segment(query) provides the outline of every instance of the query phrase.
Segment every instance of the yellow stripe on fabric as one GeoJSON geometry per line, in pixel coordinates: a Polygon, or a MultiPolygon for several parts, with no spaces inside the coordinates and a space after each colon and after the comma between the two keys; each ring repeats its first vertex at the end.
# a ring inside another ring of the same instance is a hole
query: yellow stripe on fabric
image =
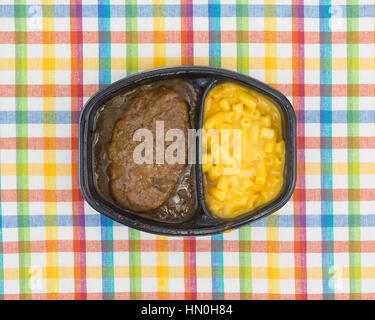
{"type": "MultiPolygon", "coordinates": [[[[271,60],[267,67],[270,71],[274,68],[278,70],[292,70],[292,58],[286,57],[278,57],[277,60],[277,64],[273,64],[276,60],[271,60]]],[[[255,70],[262,70],[266,68],[266,62],[264,57],[249,57],[249,66],[255,70]]],[[[84,70],[96,71],[99,63],[99,58],[91,57],[83,57],[83,66],[84,70]]],[[[55,70],[70,71],[70,58],[54,58],[55,70]]],[[[29,58],[27,61],[27,70],[43,70],[43,58],[29,58]]],[[[6,58],[0,58],[0,71],[7,71],[16,69],[14,59],[6,58]]],[[[375,63],[374,59],[368,58],[359,58],[359,70],[371,70],[375,68],[375,63]]],[[[347,70],[346,58],[332,58],[332,71],[347,70]]],[[[123,70],[127,68],[126,63],[126,59],[121,58],[111,57],[111,69],[116,70],[123,70]]],[[[305,70],[320,70],[320,62],[319,58],[305,58],[305,70]]],[[[152,69],[156,63],[154,57],[141,57],[137,59],[140,62],[142,70],[148,69],[152,69]]],[[[236,57],[230,57],[226,56],[221,58],[222,67],[232,69],[236,69],[237,65],[236,57]]],[[[161,66],[166,65],[178,65],[182,62],[180,57],[165,57],[162,64],[158,62],[161,66]]],[[[194,60],[196,65],[209,65],[209,57],[195,57],[194,60]]],[[[164,47],[164,51],[166,45],[162,44],[164,47]]],[[[159,52],[160,46],[157,46],[159,52]]]]}
{"type": "MultiPolygon", "coordinates": [[[[44,267],[40,270],[44,279],[48,271],[51,277],[55,277],[57,279],[74,279],[74,267],[49,267],[48,270],[44,267]]],[[[127,279],[129,278],[129,266],[114,266],[114,275],[116,278],[127,279]]],[[[263,267],[252,267],[252,279],[267,279],[268,276],[267,269],[263,267]]],[[[311,267],[307,269],[307,277],[311,280],[321,280],[322,276],[322,269],[319,267],[311,267]]],[[[87,267],[87,279],[102,279],[102,271],[101,267],[87,267]]],[[[19,280],[19,268],[4,268],[4,276],[5,280],[19,280]]],[[[239,271],[238,267],[226,266],[224,272],[225,279],[239,279],[239,271]]],[[[294,268],[290,267],[286,268],[280,268],[280,280],[294,280],[294,268]]],[[[157,267],[147,266],[142,266],[142,278],[155,278],[157,274],[157,267]]],[[[202,266],[197,268],[197,279],[211,279],[211,268],[202,266]]],[[[173,272],[169,272],[169,278],[174,279],[184,279],[184,266],[180,267],[173,267],[173,272]]],[[[375,267],[362,267],[362,279],[374,279],[375,267]]],[[[349,267],[342,267],[340,270],[340,279],[350,279],[349,267]]]]}
{"type": "MultiPolygon", "coordinates": [[[[280,281],[279,258],[279,238],[278,217],[278,213],[275,213],[268,217],[266,222],[267,226],[267,262],[268,295],[269,299],[278,299],[280,295],[280,281]]],[[[276,32],[267,32],[270,31],[276,31],[277,27],[276,22],[276,12],[270,12],[276,10],[275,1],[273,0],[267,0],[265,8],[268,12],[265,12],[264,25],[265,23],[265,37],[267,37],[265,45],[265,56],[264,60],[265,66],[265,82],[269,84],[277,84],[277,70],[278,66],[277,53],[277,43],[276,32]]]]}
{"type": "Polygon", "coordinates": [[[169,299],[169,276],[170,278],[169,269],[169,265],[168,242],[168,238],[164,236],[156,236],[156,269],[157,287],[157,291],[158,299],[169,299]]]}
{"type": "MultiPolygon", "coordinates": [[[[166,43],[165,32],[165,8],[163,0],[153,0],[153,11],[154,15],[153,22],[154,49],[153,68],[166,67],[166,48],[165,41],[166,43]]],[[[163,236],[156,236],[156,271],[157,291],[158,299],[169,299],[169,266],[168,243],[168,238],[163,236]]],[[[140,69],[148,69],[149,64],[147,64],[140,62],[140,69]]]]}
{"type": "MultiPolygon", "coordinates": [[[[278,65],[277,54],[277,41],[276,32],[267,32],[270,31],[277,31],[276,18],[276,12],[269,12],[265,14],[264,22],[265,28],[265,37],[267,37],[265,45],[265,55],[264,59],[265,63],[265,79],[266,83],[277,84],[277,69],[278,65]]],[[[273,0],[265,0],[265,11],[276,11],[276,5],[275,7],[276,2],[273,0]]]]}
{"type": "Polygon", "coordinates": [[[157,68],[166,66],[166,49],[165,18],[165,8],[163,0],[153,0],[153,9],[154,15],[153,22],[153,26],[154,34],[153,32],[154,40],[154,67],[157,68]]]}
{"type": "MultiPolygon", "coordinates": [[[[59,299],[59,261],[58,246],[57,209],[57,194],[49,195],[51,201],[44,201],[46,225],[45,229],[46,235],[46,240],[49,244],[46,249],[46,269],[47,291],[47,299],[59,299]]],[[[54,92],[44,92],[47,90],[55,91],[55,63],[55,37],[54,33],[43,33],[43,111],[54,111],[56,107],[55,95],[54,92]],[[45,88],[44,85],[52,85],[45,88]]],[[[56,150],[44,150],[44,186],[45,190],[56,190],[56,150]]],[[[43,10],[43,14],[42,25],[43,31],[55,29],[54,18],[45,18],[51,13],[45,11],[53,9],[54,2],[50,0],[42,0],[43,10]]],[[[44,137],[56,137],[56,128],[55,124],[43,124],[43,131],[44,137]]]]}
{"type": "MultiPolygon", "coordinates": [[[[370,163],[362,162],[360,163],[355,163],[353,164],[358,165],[359,169],[359,174],[362,175],[374,175],[375,173],[375,163],[370,163]]],[[[348,174],[348,170],[347,163],[332,163],[332,171],[333,175],[346,175],[348,174]]],[[[320,168],[321,167],[320,163],[306,163],[306,175],[321,175],[320,168]]]]}
{"type": "Polygon", "coordinates": [[[278,212],[277,212],[267,218],[267,227],[266,231],[267,235],[267,269],[268,287],[269,299],[278,299],[280,292],[280,280],[279,257],[279,239],[278,216],[278,212]]]}

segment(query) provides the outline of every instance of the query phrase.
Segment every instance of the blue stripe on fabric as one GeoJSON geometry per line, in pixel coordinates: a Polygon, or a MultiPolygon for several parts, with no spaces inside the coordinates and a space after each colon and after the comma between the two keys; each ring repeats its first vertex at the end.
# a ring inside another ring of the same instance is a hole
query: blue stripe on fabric
{"type": "MultiPolygon", "coordinates": [[[[71,124],[72,115],[75,112],[61,111],[18,111],[17,112],[22,113],[27,113],[27,116],[23,117],[19,117],[26,119],[28,124],[41,124],[46,123],[67,124],[71,124]]],[[[338,111],[332,111],[332,113],[328,110],[329,116],[332,114],[332,123],[347,123],[347,113],[350,117],[350,112],[356,113],[353,111],[336,110],[338,111]]],[[[328,111],[324,110],[319,111],[304,111],[305,115],[305,123],[320,123],[322,114],[328,111]]],[[[6,111],[0,111],[0,124],[12,124],[16,123],[16,115],[16,111],[6,111]]],[[[372,110],[363,110],[359,112],[359,123],[375,123],[375,112],[372,110]]],[[[73,119],[79,119],[79,111],[77,111],[73,119]]],[[[323,117],[327,119],[327,116],[323,117]]]]}
{"type": "Polygon", "coordinates": [[[331,66],[332,60],[332,52],[330,26],[330,0],[320,0],[321,5],[319,9],[320,21],[319,19],[320,41],[320,55],[321,59],[320,72],[320,90],[321,94],[320,107],[320,128],[321,146],[324,140],[324,146],[321,150],[321,161],[322,165],[321,180],[321,211],[322,215],[321,220],[322,248],[322,275],[323,299],[334,299],[334,286],[332,281],[330,281],[330,272],[332,267],[334,267],[333,238],[334,240],[333,226],[332,173],[332,88],[330,84],[332,84],[332,70],[331,66]]]}
{"type": "MultiPolygon", "coordinates": [[[[319,18],[319,11],[322,10],[326,11],[329,17],[334,14],[338,17],[346,17],[346,11],[347,9],[345,5],[329,6],[331,5],[304,5],[304,18],[319,18]]],[[[104,11],[102,3],[98,5],[82,5],[82,16],[85,18],[97,18],[104,11]]],[[[70,17],[70,5],[54,5],[54,18],[63,18],[70,17]]],[[[220,17],[236,17],[236,4],[221,4],[220,17]]],[[[292,5],[278,5],[276,7],[276,17],[284,18],[288,18],[292,17],[292,5]]],[[[264,18],[264,5],[248,5],[248,17],[255,17],[264,18]]],[[[369,4],[367,5],[358,5],[358,11],[359,17],[373,17],[375,5],[369,4]]],[[[109,11],[109,16],[112,18],[116,17],[125,18],[125,5],[111,5],[109,11]]],[[[178,18],[181,16],[180,11],[180,5],[173,5],[165,5],[165,17],[174,17],[178,18]]],[[[194,17],[208,17],[209,13],[206,5],[202,4],[195,4],[193,7],[194,17]]],[[[153,5],[138,5],[138,17],[153,17],[153,5]]],[[[10,18],[14,17],[14,5],[0,5],[0,17],[6,17],[10,18]]],[[[38,16],[40,5],[27,5],[27,14],[28,18],[34,17],[38,16]]]]}
{"type": "Polygon", "coordinates": [[[103,1],[107,4],[107,0],[100,0],[98,7],[99,12],[98,13],[99,17],[98,20],[99,42],[99,87],[101,88],[111,83],[111,68],[106,68],[105,64],[111,56],[110,29],[111,31],[110,24],[110,8],[109,4],[104,6],[103,1]]]}
{"type": "Polygon", "coordinates": [[[212,299],[217,300],[224,300],[224,284],[223,265],[224,267],[223,258],[223,234],[219,234],[211,237],[211,256],[212,278],[212,299]]]}
{"type": "MultiPolygon", "coordinates": [[[[99,52],[99,87],[101,88],[111,83],[111,68],[106,66],[107,63],[111,56],[110,23],[110,16],[111,18],[109,0],[100,0],[97,7],[98,11],[99,52]]],[[[113,221],[103,215],[100,215],[101,235],[102,267],[102,289],[103,299],[108,300],[114,300],[114,280],[113,235],[113,221]]]]}
{"type": "MultiPolygon", "coordinates": [[[[327,219],[325,214],[310,215],[306,215],[306,225],[310,228],[317,228],[321,227],[322,219],[327,219]]],[[[337,213],[337,211],[333,217],[333,227],[342,228],[346,228],[349,226],[347,213],[337,213]]],[[[294,215],[289,215],[279,214],[279,227],[284,228],[294,228],[294,215]]],[[[2,215],[2,227],[11,229],[13,228],[17,228],[17,217],[13,215],[2,215]]],[[[89,214],[85,216],[85,226],[90,227],[101,227],[100,215],[89,214]]],[[[361,214],[360,219],[360,225],[364,227],[375,227],[375,215],[371,214],[361,214]]],[[[34,215],[30,215],[30,227],[46,227],[45,215],[34,215]]],[[[73,217],[69,215],[57,215],[57,227],[69,227],[73,226],[73,217]]],[[[266,227],[266,220],[262,219],[252,224],[252,228],[262,227],[266,227]]],[[[113,227],[121,227],[121,223],[114,222],[113,227]]]]}
{"type": "MultiPolygon", "coordinates": [[[[315,215],[306,215],[306,222],[307,228],[318,228],[322,226],[322,221],[326,219],[327,214],[317,214],[315,215]]],[[[347,213],[344,214],[336,213],[333,217],[333,227],[342,228],[340,227],[346,228],[349,226],[347,213]]],[[[287,215],[279,214],[279,227],[284,228],[294,228],[294,215],[287,215]]],[[[365,215],[361,215],[361,227],[363,223],[367,227],[373,227],[375,224],[375,216],[370,214],[365,215]]],[[[254,227],[266,227],[266,220],[263,219],[255,222],[250,226],[254,227]]]]}
{"type": "Polygon", "coordinates": [[[221,50],[220,27],[220,4],[214,0],[210,1],[208,5],[209,15],[209,62],[210,66],[220,68],[221,66],[221,50]]]}
{"type": "MultiPolygon", "coordinates": [[[[355,113],[349,110],[348,111],[344,110],[340,110],[332,111],[321,110],[321,111],[304,111],[305,117],[305,123],[320,123],[322,114],[324,119],[329,119],[333,123],[347,123],[347,114],[353,113],[353,116],[355,113]],[[324,113],[329,113],[325,116],[324,113]]],[[[372,110],[363,110],[359,112],[359,123],[375,123],[375,112],[372,110]]]]}
{"type": "MultiPolygon", "coordinates": [[[[12,124],[16,123],[16,117],[17,113],[22,114],[27,113],[27,115],[21,118],[26,119],[28,124],[41,124],[45,123],[62,124],[71,124],[71,119],[74,112],[62,111],[0,111],[0,124],[12,124]]],[[[77,110],[77,114],[74,118],[79,120],[79,113],[77,110]]]]}
{"type": "MultiPolygon", "coordinates": [[[[220,23],[221,8],[219,0],[210,0],[208,4],[209,26],[209,65],[213,67],[221,67],[221,43],[220,32],[221,28],[220,23]]],[[[224,290],[223,267],[223,235],[219,234],[211,237],[211,256],[212,278],[212,299],[217,300],[224,299],[224,290]]]]}

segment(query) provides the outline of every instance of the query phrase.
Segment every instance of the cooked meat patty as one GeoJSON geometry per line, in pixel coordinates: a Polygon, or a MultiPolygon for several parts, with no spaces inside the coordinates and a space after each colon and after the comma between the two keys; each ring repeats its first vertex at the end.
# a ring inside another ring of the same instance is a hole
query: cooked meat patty
{"type": "MultiPolygon", "coordinates": [[[[164,121],[164,134],[170,129],[179,129],[183,131],[186,139],[189,126],[189,110],[187,104],[176,91],[165,87],[141,90],[130,102],[124,114],[123,118],[116,123],[112,135],[112,140],[107,146],[107,152],[111,163],[107,170],[110,180],[110,190],[113,197],[119,204],[134,211],[145,212],[160,207],[168,198],[172,192],[186,164],[156,164],[156,121],[164,121]],[[133,135],[136,130],[143,128],[149,129],[153,134],[153,164],[136,164],[133,159],[133,151],[140,142],[133,140],[133,135]]],[[[165,149],[173,142],[168,142],[164,144],[165,149]]],[[[187,144],[185,140],[185,155],[187,155],[187,144]]]]}

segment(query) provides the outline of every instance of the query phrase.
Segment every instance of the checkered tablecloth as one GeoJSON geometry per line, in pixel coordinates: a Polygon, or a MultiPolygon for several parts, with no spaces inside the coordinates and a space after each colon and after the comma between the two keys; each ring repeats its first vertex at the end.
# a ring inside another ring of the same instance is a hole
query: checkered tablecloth
{"type": "Polygon", "coordinates": [[[306,299],[375,299],[375,58],[375,7],[372,1],[313,0],[274,1],[200,1],[182,0],[180,4],[170,0],[152,1],[90,0],[86,1],[2,0],[0,4],[0,213],[0,298],[11,299],[306,299]],[[127,75],[151,68],[181,64],[207,65],[237,70],[267,83],[284,93],[294,105],[298,121],[298,170],[297,187],[291,200],[277,213],[250,226],[212,237],[178,238],[151,235],[117,224],[91,209],[83,199],[78,182],[78,120],[85,101],[99,89],[127,75]]]}

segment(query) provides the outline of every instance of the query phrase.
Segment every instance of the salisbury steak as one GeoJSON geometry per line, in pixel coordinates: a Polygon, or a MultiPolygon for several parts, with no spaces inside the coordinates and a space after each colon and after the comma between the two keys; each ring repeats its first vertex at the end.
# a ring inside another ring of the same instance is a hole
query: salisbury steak
{"type": "MultiPolygon", "coordinates": [[[[186,164],[156,164],[155,160],[156,138],[156,121],[164,121],[164,130],[165,134],[169,129],[179,129],[183,131],[186,139],[189,126],[189,110],[187,104],[176,91],[165,87],[141,90],[130,102],[124,114],[123,118],[116,123],[112,135],[112,140],[107,146],[107,151],[110,162],[108,169],[108,174],[110,181],[110,192],[118,204],[134,211],[145,212],[158,208],[166,201],[172,192],[186,164]],[[133,141],[134,131],[143,128],[149,129],[153,135],[153,164],[136,164],[133,159],[133,151],[140,142],[133,141]]],[[[187,145],[185,141],[185,155],[187,155],[187,145]]],[[[166,142],[165,150],[171,142],[166,142]]]]}

